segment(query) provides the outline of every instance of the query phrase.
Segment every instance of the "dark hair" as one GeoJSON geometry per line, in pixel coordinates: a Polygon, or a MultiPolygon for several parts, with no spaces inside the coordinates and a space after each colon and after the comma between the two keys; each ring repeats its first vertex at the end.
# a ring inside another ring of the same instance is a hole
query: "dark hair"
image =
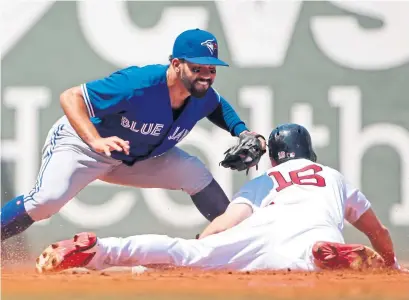
{"type": "MultiPolygon", "coordinates": [[[[171,55],[169,55],[168,60],[169,58],[169,62],[170,62],[175,58],[171,55]]],[[[185,61],[185,59],[181,58],[179,58],[179,61],[182,63],[186,62],[185,61]]]]}

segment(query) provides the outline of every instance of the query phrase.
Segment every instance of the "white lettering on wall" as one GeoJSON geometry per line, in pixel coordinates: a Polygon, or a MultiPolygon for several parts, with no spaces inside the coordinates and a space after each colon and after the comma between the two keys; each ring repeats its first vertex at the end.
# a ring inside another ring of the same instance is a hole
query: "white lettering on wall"
{"type": "Polygon", "coordinates": [[[6,55],[20,40],[25,34],[31,30],[34,26],[48,11],[54,3],[56,1],[50,0],[45,1],[0,1],[1,19],[1,58],[3,59],[6,55]]]}
{"type": "Polygon", "coordinates": [[[380,70],[387,69],[403,65],[409,61],[409,36],[408,32],[409,26],[409,2],[377,1],[330,1],[334,4],[349,11],[381,20],[383,24],[381,28],[371,29],[366,29],[360,26],[355,16],[314,16],[311,20],[311,29],[313,37],[318,46],[328,57],[339,65],[355,69],[370,70],[380,70]]]}
{"type": "Polygon", "coordinates": [[[166,63],[168,58],[172,51],[173,43],[178,34],[187,29],[194,28],[206,29],[208,22],[208,14],[207,10],[201,7],[168,7],[163,9],[162,15],[160,21],[153,28],[141,28],[132,22],[127,9],[127,5],[126,1],[94,1],[78,1],[77,3],[79,22],[85,37],[95,52],[103,58],[111,63],[122,67],[126,67],[130,65],[142,65],[149,64],[166,63]]]}
{"type": "Polygon", "coordinates": [[[366,151],[372,147],[380,145],[386,145],[394,149],[400,157],[401,161],[400,187],[401,189],[401,203],[393,205],[390,211],[390,220],[393,225],[400,226],[409,225],[409,186],[407,183],[409,176],[409,161],[408,157],[409,149],[409,134],[407,130],[397,125],[388,123],[376,123],[362,128],[361,105],[361,93],[359,87],[354,86],[350,87],[342,87],[332,87],[329,91],[329,101],[331,105],[340,109],[340,171],[354,184],[359,188],[361,187],[362,165],[362,160],[366,151]]]}
{"type": "Polygon", "coordinates": [[[11,140],[8,139],[2,140],[1,149],[1,160],[15,163],[15,177],[13,181],[16,195],[28,192],[32,189],[36,179],[39,166],[39,160],[41,156],[39,152],[41,145],[39,145],[39,129],[38,131],[40,113],[40,109],[47,107],[51,100],[51,92],[48,88],[39,86],[33,87],[7,87],[4,92],[4,106],[15,110],[15,122],[14,126],[15,130],[15,139],[11,140]]]}
{"type": "Polygon", "coordinates": [[[299,124],[303,126],[310,132],[312,141],[314,148],[320,148],[327,147],[330,142],[330,132],[328,127],[324,125],[314,125],[313,120],[313,109],[312,105],[305,103],[297,103],[292,106],[291,111],[291,122],[299,124]]]}
{"type": "Polygon", "coordinates": [[[220,19],[234,64],[241,67],[254,67],[258,66],[267,67],[277,67],[283,65],[286,55],[300,11],[302,3],[298,1],[241,1],[238,5],[236,0],[214,1],[220,15],[220,19]]]}
{"type": "MultiPolygon", "coordinates": [[[[119,222],[132,212],[132,208],[139,199],[135,192],[129,191],[120,191],[115,193],[112,197],[102,204],[97,205],[87,204],[81,201],[76,197],[72,199],[60,210],[59,214],[65,219],[81,227],[93,229],[102,228],[113,225],[119,222]]],[[[100,181],[95,181],[91,186],[97,186],[101,185],[100,181]]]]}

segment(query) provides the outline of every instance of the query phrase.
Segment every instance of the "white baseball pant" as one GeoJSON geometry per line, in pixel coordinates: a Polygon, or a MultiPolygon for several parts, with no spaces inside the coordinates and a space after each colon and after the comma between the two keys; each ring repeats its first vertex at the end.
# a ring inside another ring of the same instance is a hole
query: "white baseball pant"
{"type": "Polygon", "coordinates": [[[197,158],[176,147],[171,149],[163,155],[135,163],[132,167],[126,166],[122,162],[95,152],[79,137],[65,116],[55,123],[49,133],[44,146],[41,168],[34,188],[29,192],[25,194],[24,205],[27,212],[33,220],[38,221],[48,218],[57,212],[83,189],[92,182],[98,179],[109,183],[140,188],[159,188],[173,190],[183,190],[190,195],[194,195],[207,186],[213,179],[212,175],[202,162],[197,158]]]}
{"type": "Polygon", "coordinates": [[[268,269],[279,270],[285,269],[311,271],[317,269],[314,264],[311,250],[314,243],[318,241],[326,241],[343,243],[343,238],[336,228],[328,227],[313,228],[299,232],[300,234],[293,232],[282,233],[282,228],[277,227],[273,217],[268,217],[269,207],[259,211],[240,224],[226,231],[199,240],[193,239],[188,240],[161,235],[150,234],[133,236],[125,238],[112,237],[108,238],[98,238],[96,254],[86,268],[98,270],[116,266],[129,266],[159,264],[198,268],[208,270],[226,269],[246,271],[251,270],[264,270],[268,269]]]}

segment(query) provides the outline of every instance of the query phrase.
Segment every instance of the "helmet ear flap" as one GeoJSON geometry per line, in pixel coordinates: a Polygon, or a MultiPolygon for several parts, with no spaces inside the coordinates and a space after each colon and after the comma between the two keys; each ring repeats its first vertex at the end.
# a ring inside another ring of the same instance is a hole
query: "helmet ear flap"
{"type": "Polygon", "coordinates": [[[267,145],[268,149],[268,153],[270,158],[273,157],[272,148],[267,145]]]}
{"type": "Polygon", "coordinates": [[[274,155],[273,150],[274,146],[273,148],[274,136],[274,130],[270,135],[266,146],[268,149],[268,153],[270,158],[273,158],[274,155]]]}
{"type": "Polygon", "coordinates": [[[316,153],[312,150],[311,159],[314,163],[315,162],[317,161],[317,157],[316,153]]]}

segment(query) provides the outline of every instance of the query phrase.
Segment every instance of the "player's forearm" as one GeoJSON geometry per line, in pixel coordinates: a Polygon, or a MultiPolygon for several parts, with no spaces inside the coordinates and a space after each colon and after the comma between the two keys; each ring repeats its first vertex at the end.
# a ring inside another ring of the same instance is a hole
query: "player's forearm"
{"type": "Polygon", "coordinates": [[[224,215],[221,215],[213,220],[205,229],[201,234],[200,233],[199,239],[203,238],[207,236],[222,232],[236,225],[236,223],[231,220],[224,215]]]}
{"type": "Polygon", "coordinates": [[[239,134],[246,130],[248,130],[243,121],[239,117],[233,108],[225,99],[221,98],[220,102],[217,108],[207,117],[210,121],[219,127],[225,130],[230,132],[234,136],[239,136],[239,134]]]}
{"type": "Polygon", "coordinates": [[[381,230],[383,231],[378,231],[377,233],[373,235],[368,237],[375,251],[376,251],[381,255],[385,262],[387,266],[393,266],[395,263],[395,253],[393,247],[393,243],[390,236],[389,232],[387,228],[385,228],[381,230]]]}
{"type": "Polygon", "coordinates": [[[95,127],[90,120],[88,112],[83,98],[82,93],[79,87],[74,87],[63,92],[60,97],[60,103],[62,108],[70,123],[79,136],[87,143],[89,144],[96,139],[100,137],[98,132],[95,127]]]}
{"type": "Polygon", "coordinates": [[[247,204],[240,203],[236,203],[229,206],[225,213],[214,219],[207,227],[199,237],[199,239],[207,236],[225,231],[237,225],[246,219],[251,215],[253,211],[252,207],[247,204]]]}

